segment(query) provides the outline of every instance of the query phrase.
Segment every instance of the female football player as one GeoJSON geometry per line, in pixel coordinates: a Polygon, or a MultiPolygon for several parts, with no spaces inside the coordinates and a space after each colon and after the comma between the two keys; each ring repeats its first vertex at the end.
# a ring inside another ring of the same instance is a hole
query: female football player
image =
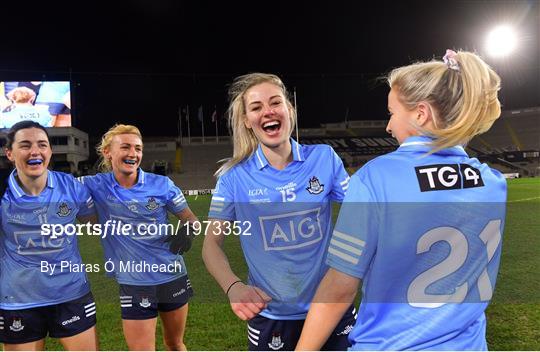
{"type": "Polygon", "coordinates": [[[463,146],[475,136],[488,130],[501,113],[498,95],[501,79],[482,59],[473,53],[448,50],[443,60],[419,63],[395,69],[388,76],[389,87],[388,106],[390,117],[387,129],[401,144],[396,151],[370,161],[352,177],[329,248],[327,262],[331,268],[318,288],[297,348],[302,351],[320,348],[354,298],[362,279],[362,301],[357,322],[350,335],[353,350],[483,350],[487,349],[485,336],[486,322],[484,312],[492,296],[500,260],[502,235],[505,218],[506,182],[502,174],[466,154],[463,146]]]}
{"type": "Polygon", "coordinates": [[[178,236],[167,231],[169,210],[183,222],[179,225],[185,229],[186,223],[198,221],[190,209],[180,189],[167,177],[145,172],[139,167],[143,157],[143,145],[141,133],[136,126],[119,124],[112,127],[102,138],[97,150],[102,159],[101,168],[106,172],[91,176],[82,177],[81,180],[94,197],[99,220],[106,230],[105,236],[101,236],[105,259],[114,263],[114,275],[120,286],[120,302],[124,334],[129,350],[155,350],[155,334],[158,312],[163,324],[164,344],[171,350],[187,350],[183,340],[188,310],[188,301],[193,293],[181,252],[188,248],[175,248],[176,240],[170,242],[170,238],[178,236]],[[126,231],[129,235],[118,235],[113,229],[113,225],[126,231]]]}
{"type": "Polygon", "coordinates": [[[6,155],[16,168],[8,177],[8,184],[1,203],[0,264],[0,340],[6,350],[44,350],[46,336],[58,338],[66,350],[96,350],[98,346],[96,330],[96,308],[85,271],[77,245],[77,238],[71,230],[54,236],[42,230],[44,225],[73,225],[78,218],[80,222],[95,221],[94,203],[86,189],[69,174],[47,170],[52,155],[51,144],[46,129],[35,121],[23,121],[13,125],[7,136],[6,155]]]}
{"type": "MultiPolygon", "coordinates": [[[[207,229],[203,249],[203,258],[208,269],[228,297],[233,311],[241,320],[249,320],[247,334],[249,350],[290,350],[295,346],[316,287],[327,270],[324,258],[330,240],[332,201],[341,202],[348,185],[349,178],[340,159],[330,146],[324,145],[301,145],[290,137],[296,122],[296,112],[288,98],[286,89],[279,77],[271,74],[253,73],[236,78],[230,89],[229,122],[234,142],[233,157],[216,172],[219,177],[209,212],[210,224],[207,229]],[[244,282],[234,273],[222,248],[224,237],[238,233],[249,271],[248,281],[244,282]]],[[[340,324],[323,349],[343,350],[348,347],[347,326],[354,323],[354,313],[352,305],[347,312],[343,312],[340,324]]]]}

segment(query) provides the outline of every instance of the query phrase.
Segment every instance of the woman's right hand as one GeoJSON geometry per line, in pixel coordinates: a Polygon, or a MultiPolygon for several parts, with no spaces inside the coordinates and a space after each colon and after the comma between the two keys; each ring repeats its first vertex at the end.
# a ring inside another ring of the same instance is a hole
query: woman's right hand
{"type": "Polygon", "coordinates": [[[245,321],[251,319],[264,309],[266,308],[267,304],[272,299],[266,293],[259,288],[254,286],[250,286],[240,282],[232,287],[229,292],[228,295],[233,312],[241,319],[245,321]]]}

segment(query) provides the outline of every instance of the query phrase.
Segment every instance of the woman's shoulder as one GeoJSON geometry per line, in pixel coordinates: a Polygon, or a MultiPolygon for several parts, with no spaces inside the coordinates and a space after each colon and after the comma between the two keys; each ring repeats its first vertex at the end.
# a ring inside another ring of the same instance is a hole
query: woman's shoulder
{"type": "Polygon", "coordinates": [[[88,187],[94,186],[95,187],[102,184],[110,184],[111,182],[111,174],[110,172],[106,172],[104,173],[99,173],[92,175],[86,175],[78,177],[77,176],[77,181],[78,181],[82,184],[88,187]]]}
{"type": "Polygon", "coordinates": [[[54,188],[55,192],[66,192],[69,194],[73,194],[73,192],[77,193],[82,187],[81,183],[72,174],[58,171],[49,170],[50,181],[47,181],[49,185],[54,188]]]}
{"type": "Polygon", "coordinates": [[[49,173],[54,181],[67,183],[76,182],[76,179],[72,174],[59,171],[49,170],[49,173]]]}
{"type": "Polygon", "coordinates": [[[333,147],[327,144],[303,144],[299,145],[301,146],[303,152],[306,156],[306,157],[313,154],[319,155],[320,154],[331,153],[335,153],[333,147]]]}
{"type": "Polygon", "coordinates": [[[91,175],[84,175],[77,178],[79,180],[82,182],[85,181],[100,181],[107,177],[111,173],[107,172],[105,173],[98,173],[91,175]]]}
{"type": "Polygon", "coordinates": [[[162,175],[157,174],[149,172],[143,172],[143,174],[142,178],[140,178],[139,182],[141,182],[145,184],[146,185],[150,185],[154,187],[161,187],[161,186],[169,184],[169,182],[173,182],[172,181],[168,176],[162,175]]]}
{"type": "Polygon", "coordinates": [[[386,154],[378,156],[368,161],[359,168],[353,175],[357,177],[363,178],[370,175],[378,175],[382,177],[387,176],[396,176],[396,170],[401,170],[411,162],[395,152],[391,152],[386,154]],[[388,172],[392,170],[395,172],[388,172]]]}

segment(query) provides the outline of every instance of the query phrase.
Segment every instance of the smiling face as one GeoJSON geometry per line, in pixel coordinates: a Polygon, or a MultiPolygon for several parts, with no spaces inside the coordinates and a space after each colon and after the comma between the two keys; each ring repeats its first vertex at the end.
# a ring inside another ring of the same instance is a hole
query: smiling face
{"type": "Polygon", "coordinates": [[[137,170],[142,160],[143,150],[143,146],[141,138],[134,134],[120,134],[114,136],[110,144],[103,152],[105,157],[111,161],[112,169],[115,174],[121,174],[125,176],[137,175],[137,170]]]}
{"type": "Polygon", "coordinates": [[[13,143],[11,147],[6,149],[6,155],[9,160],[14,163],[19,175],[24,175],[31,178],[37,178],[43,175],[46,171],[52,155],[52,150],[46,133],[40,128],[25,128],[20,130],[15,133],[13,143]]]}
{"type": "Polygon", "coordinates": [[[244,95],[245,117],[244,123],[247,128],[252,130],[260,143],[269,148],[277,148],[289,142],[291,127],[291,112],[287,101],[282,90],[277,86],[271,83],[265,82],[254,86],[248,89],[244,95]]]}

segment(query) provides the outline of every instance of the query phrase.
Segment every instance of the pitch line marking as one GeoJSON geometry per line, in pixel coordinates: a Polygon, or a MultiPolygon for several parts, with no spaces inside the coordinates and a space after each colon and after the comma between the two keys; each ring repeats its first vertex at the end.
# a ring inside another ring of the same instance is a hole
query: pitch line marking
{"type": "Polygon", "coordinates": [[[522,199],[508,201],[508,203],[520,202],[527,201],[531,200],[540,199],[540,196],[536,196],[538,197],[534,197],[522,199]]]}

